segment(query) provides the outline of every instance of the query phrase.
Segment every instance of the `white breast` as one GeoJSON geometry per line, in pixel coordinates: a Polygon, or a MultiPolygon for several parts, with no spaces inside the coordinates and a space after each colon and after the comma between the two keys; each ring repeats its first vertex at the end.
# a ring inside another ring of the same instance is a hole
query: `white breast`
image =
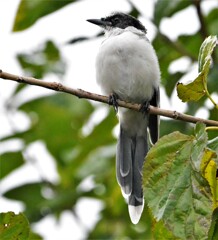
{"type": "Polygon", "coordinates": [[[160,70],[155,52],[152,46],[146,38],[144,33],[135,29],[135,28],[130,27],[125,30],[121,29],[111,34],[103,41],[96,59],[96,74],[97,82],[101,87],[103,92],[108,95],[115,92],[123,100],[140,103],[146,100],[150,100],[153,93],[153,89],[158,87],[160,78],[160,70]]]}

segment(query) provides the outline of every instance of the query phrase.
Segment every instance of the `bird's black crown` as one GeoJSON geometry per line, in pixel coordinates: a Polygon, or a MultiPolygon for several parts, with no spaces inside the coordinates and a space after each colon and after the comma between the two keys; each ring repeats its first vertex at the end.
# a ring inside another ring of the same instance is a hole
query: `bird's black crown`
{"type": "Polygon", "coordinates": [[[105,18],[100,19],[109,22],[111,22],[111,26],[113,27],[117,27],[123,29],[125,29],[127,27],[132,26],[138,29],[146,32],[146,30],[144,26],[143,26],[141,22],[132,16],[123,13],[117,12],[105,18]]]}
{"type": "Polygon", "coordinates": [[[119,12],[116,12],[111,15],[104,18],[98,19],[92,19],[86,20],[92,23],[96,24],[106,29],[115,28],[115,27],[119,28],[124,29],[130,26],[134,27],[137,29],[142,31],[146,33],[147,30],[146,29],[139,20],[135,18],[132,16],[119,12]]]}

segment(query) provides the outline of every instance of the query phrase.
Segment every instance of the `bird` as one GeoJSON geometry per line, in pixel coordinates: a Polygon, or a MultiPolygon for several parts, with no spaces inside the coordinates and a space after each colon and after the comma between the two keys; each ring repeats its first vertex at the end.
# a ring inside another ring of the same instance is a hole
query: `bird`
{"type": "Polygon", "coordinates": [[[141,22],[136,18],[130,15],[120,12],[115,12],[107,16],[97,19],[87,19],[87,21],[102,28],[104,32],[104,39],[101,44],[96,57],[96,80],[100,87],[103,94],[108,95],[116,109],[118,99],[128,102],[141,104],[142,108],[142,112],[137,112],[133,110],[118,107],[118,116],[120,128],[116,153],[116,177],[122,193],[127,203],[131,222],[136,225],[139,221],[144,207],[144,200],[142,182],[142,170],[144,161],[149,149],[149,143],[155,144],[159,137],[159,117],[155,115],[150,115],[148,109],[150,105],[159,107],[160,96],[159,92],[160,78],[160,69],[156,52],[146,36],[147,30],[141,22]]]}

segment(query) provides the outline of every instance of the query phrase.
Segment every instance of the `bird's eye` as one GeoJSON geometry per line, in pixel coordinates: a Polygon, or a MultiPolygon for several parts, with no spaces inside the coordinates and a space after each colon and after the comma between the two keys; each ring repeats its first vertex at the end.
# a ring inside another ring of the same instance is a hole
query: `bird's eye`
{"type": "Polygon", "coordinates": [[[119,18],[114,18],[114,20],[113,20],[115,24],[119,23],[119,18]]]}

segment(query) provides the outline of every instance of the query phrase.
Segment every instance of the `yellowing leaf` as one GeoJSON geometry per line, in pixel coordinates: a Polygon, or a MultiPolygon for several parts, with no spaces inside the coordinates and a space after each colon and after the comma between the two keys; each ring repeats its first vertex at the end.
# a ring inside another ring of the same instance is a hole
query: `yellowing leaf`
{"type": "Polygon", "coordinates": [[[201,167],[202,174],[204,178],[208,181],[211,190],[213,201],[213,205],[214,209],[218,207],[218,181],[216,177],[217,167],[217,166],[216,162],[212,159],[216,157],[216,153],[208,149],[206,149],[202,158],[201,167]]]}
{"type": "Polygon", "coordinates": [[[203,175],[204,175],[207,167],[212,158],[214,158],[216,155],[216,153],[208,149],[206,149],[202,158],[200,169],[203,175]]]}
{"type": "Polygon", "coordinates": [[[177,93],[179,98],[184,102],[193,101],[197,101],[202,97],[205,95],[205,91],[203,82],[203,78],[202,74],[199,74],[197,78],[192,82],[186,85],[182,84],[183,83],[178,83],[177,86],[177,93]]]}
{"type": "Polygon", "coordinates": [[[215,36],[208,36],[202,44],[199,53],[198,61],[199,65],[199,74],[195,79],[194,81],[186,85],[179,83],[177,85],[177,93],[179,98],[184,102],[193,101],[197,101],[206,94],[207,90],[207,76],[210,68],[211,62],[211,56],[214,49],[217,44],[217,37],[215,36]]]}

